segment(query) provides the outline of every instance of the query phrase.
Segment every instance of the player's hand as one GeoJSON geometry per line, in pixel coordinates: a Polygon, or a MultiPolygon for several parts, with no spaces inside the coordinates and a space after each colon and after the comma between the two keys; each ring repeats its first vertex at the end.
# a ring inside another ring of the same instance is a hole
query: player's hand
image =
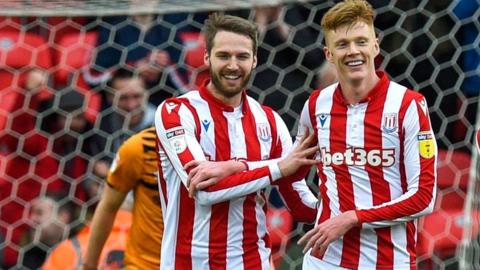
{"type": "Polygon", "coordinates": [[[304,136],[300,140],[298,144],[285,158],[281,160],[278,164],[282,177],[286,177],[291,175],[295,173],[299,169],[304,166],[310,166],[318,164],[320,161],[313,158],[314,154],[319,150],[317,143],[316,137],[314,133],[309,134],[308,130],[306,130],[304,136]]]}
{"type": "Polygon", "coordinates": [[[340,238],[353,227],[358,225],[358,219],[356,215],[355,211],[351,210],[343,213],[338,216],[325,221],[319,224],[314,228],[305,234],[297,243],[301,245],[306,243],[303,253],[307,252],[311,247],[313,252],[318,252],[319,255],[323,255],[328,247],[330,243],[340,238]]]}
{"type": "Polygon", "coordinates": [[[240,172],[246,169],[244,164],[242,162],[234,161],[235,160],[217,162],[207,161],[198,161],[192,160],[185,165],[184,168],[188,173],[187,183],[189,191],[189,195],[192,199],[197,189],[198,190],[201,190],[211,186],[219,182],[218,181],[235,173],[240,172]]]}

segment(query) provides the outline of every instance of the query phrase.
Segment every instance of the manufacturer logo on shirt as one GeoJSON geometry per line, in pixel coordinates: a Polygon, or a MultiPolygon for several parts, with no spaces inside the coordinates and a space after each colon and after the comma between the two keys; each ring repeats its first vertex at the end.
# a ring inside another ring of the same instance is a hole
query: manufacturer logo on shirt
{"type": "Polygon", "coordinates": [[[257,135],[262,141],[267,142],[271,140],[271,135],[270,126],[266,123],[261,123],[257,125],[257,135]]]}
{"type": "Polygon", "coordinates": [[[328,114],[322,113],[320,115],[319,113],[318,119],[321,128],[325,128],[325,124],[328,117],[328,114]]]}
{"type": "Polygon", "coordinates": [[[419,132],[417,136],[417,137],[419,144],[419,152],[420,156],[426,159],[428,159],[432,158],[435,154],[435,143],[433,134],[429,131],[425,131],[427,132],[419,132]]]}
{"type": "Polygon", "coordinates": [[[206,132],[207,131],[208,131],[210,125],[210,121],[206,119],[204,119],[203,121],[202,119],[202,124],[206,132]]]}
{"type": "Polygon", "coordinates": [[[383,114],[382,124],[382,128],[383,132],[388,133],[386,134],[396,132],[398,128],[398,121],[397,113],[387,113],[383,114]]]}
{"type": "Polygon", "coordinates": [[[166,104],[166,108],[168,113],[170,114],[172,111],[173,110],[179,105],[173,102],[169,102],[167,103],[166,104]]]}

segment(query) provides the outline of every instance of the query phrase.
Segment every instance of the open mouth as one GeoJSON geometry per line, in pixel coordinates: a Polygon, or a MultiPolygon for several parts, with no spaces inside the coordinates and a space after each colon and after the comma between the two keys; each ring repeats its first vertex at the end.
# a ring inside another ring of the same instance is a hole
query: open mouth
{"type": "Polygon", "coordinates": [[[352,60],[354,61],[350,61],[346,62],[346,65],[350,67],[356,67],[361,65],[365,63],[364,62],[363,60],[352,60]]]}

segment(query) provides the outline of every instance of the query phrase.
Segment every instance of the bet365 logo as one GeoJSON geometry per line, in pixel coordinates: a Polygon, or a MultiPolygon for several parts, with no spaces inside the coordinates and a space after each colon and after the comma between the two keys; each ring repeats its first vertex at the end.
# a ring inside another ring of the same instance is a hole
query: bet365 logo
{"type": "Polygon", "coordinates": [[[339,165],[359,166],[363,166],[368,165],[376,167],[380,166],[385,167],[389,167],[395,164],[395,149],[374,149],[368,150],[361,148],[350,148],[346,149],[344,153],[338,152],[332,153],[328,152],[326,148],[321,148],[321,159],[324,166],[339,165]]]}

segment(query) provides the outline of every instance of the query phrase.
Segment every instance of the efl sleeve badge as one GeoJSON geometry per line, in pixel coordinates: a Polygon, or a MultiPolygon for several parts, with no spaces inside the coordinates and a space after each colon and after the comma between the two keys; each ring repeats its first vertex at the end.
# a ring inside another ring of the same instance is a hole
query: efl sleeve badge
{"type": "Polygon", "coordinates": [[[418,141],[419,145],[419,152],[420,156],[426,159],[428,159],[432,158],[435,154],[435,143],[433,135],[430,131],[426,131],[428,132],[419,132],[417,136],[418,141]]]}

